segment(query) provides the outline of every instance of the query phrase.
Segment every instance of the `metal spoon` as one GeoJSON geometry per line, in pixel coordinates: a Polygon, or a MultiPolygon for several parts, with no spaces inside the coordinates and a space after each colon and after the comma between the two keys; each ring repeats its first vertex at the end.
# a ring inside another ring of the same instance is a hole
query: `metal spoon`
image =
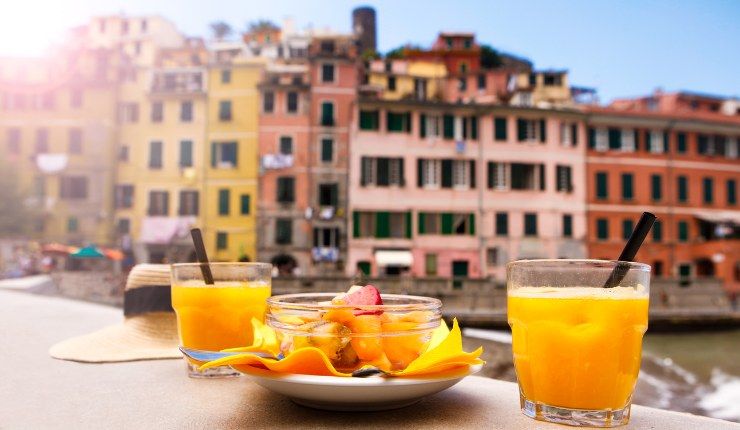
{"type": "Polygon", "coordinates": [[[181,352],[188,357],[197,361],[206,362],[237,355],[250,354],[265,358],[278,360],[279,358],[269,353],[263,352],[223,352],[199,350],[183,347],[179,347],[181,352]]]}

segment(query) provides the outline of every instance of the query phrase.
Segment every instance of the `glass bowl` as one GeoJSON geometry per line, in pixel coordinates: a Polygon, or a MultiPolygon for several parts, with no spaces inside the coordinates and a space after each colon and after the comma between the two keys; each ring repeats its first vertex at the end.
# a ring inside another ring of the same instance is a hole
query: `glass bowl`
{"type": "Polygon", "coordinates": [[[375,366],[384,371],[403,370],[427,348],[433,331],[440,325],[442,304],[439,299],[406,295],[381,294],[383,305],[355,305],[333,304],[332,299],[342,293],[303,293],[273,296],[267,300],[266,324],[276,331],[282,354],[286,355],[297,349],[305,347],[316,347],[324,352],[338,371],[349,373],[366,365],[375,366]]]}

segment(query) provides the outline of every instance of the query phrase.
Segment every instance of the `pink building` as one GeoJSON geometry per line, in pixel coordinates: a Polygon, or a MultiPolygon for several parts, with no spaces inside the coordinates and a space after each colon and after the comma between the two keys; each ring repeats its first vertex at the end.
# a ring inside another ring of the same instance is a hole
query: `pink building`
{"type": "Polygon", "coordinates": [[[347,274],[360,270],[373,275],[409,273],[414,276],[505,277],[505,262],[522,258],[585,257],[585,136],[582,113],[572,110],[545,110],[486,104],[467,105],[430,102],[359,99],[357,123],[352,132],[349,188],[351,217],[347,274]]]}

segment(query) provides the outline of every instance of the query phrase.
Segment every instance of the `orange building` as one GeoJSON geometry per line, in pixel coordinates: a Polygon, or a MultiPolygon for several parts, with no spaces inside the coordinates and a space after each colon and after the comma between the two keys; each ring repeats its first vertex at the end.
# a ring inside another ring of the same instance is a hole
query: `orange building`
{"type": "Polygon", "coordinates": [[[740,180],[740,160],[738,156],[740,132],[740,116],[723,114],[714,109],[683,109],[687,106],[702,106],[706,101],[704,96],[693,105],[689,94],[684,93],[679,97],[672,96],[662,109],[650,109],[638,99],[631,103],[623,99],[608,107],[590,107],[585,110],[588,130],[587,169],[587,211],[589,255],[593,258],[614,258],[631,231],[642,211],[650,211],[658,215],[658,221],[637,256],[638,260],[652,265],[655,276],[678,278],[686,283],[696,277],[719,277],[728,291],[740,291],[740,208],[737,197],[740,180]]]}

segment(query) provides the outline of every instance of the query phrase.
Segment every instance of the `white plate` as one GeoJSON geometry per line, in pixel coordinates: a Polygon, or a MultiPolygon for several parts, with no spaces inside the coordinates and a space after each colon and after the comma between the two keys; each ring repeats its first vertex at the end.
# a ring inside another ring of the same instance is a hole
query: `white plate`
{"type": "Polygon", "coordinates": [[[288,397],[296,403],[313,408],[340,411],[372,411],[393,409],[408,406],[427,396],[440,392],[454,385],[465,377],[480,370],[483,365],[476,365],[459,373],[437,378],[388,378],[376,377],[360,378],[306,375],[279,375],[264,373],[244,373],[264,388],[288,397]]]}

